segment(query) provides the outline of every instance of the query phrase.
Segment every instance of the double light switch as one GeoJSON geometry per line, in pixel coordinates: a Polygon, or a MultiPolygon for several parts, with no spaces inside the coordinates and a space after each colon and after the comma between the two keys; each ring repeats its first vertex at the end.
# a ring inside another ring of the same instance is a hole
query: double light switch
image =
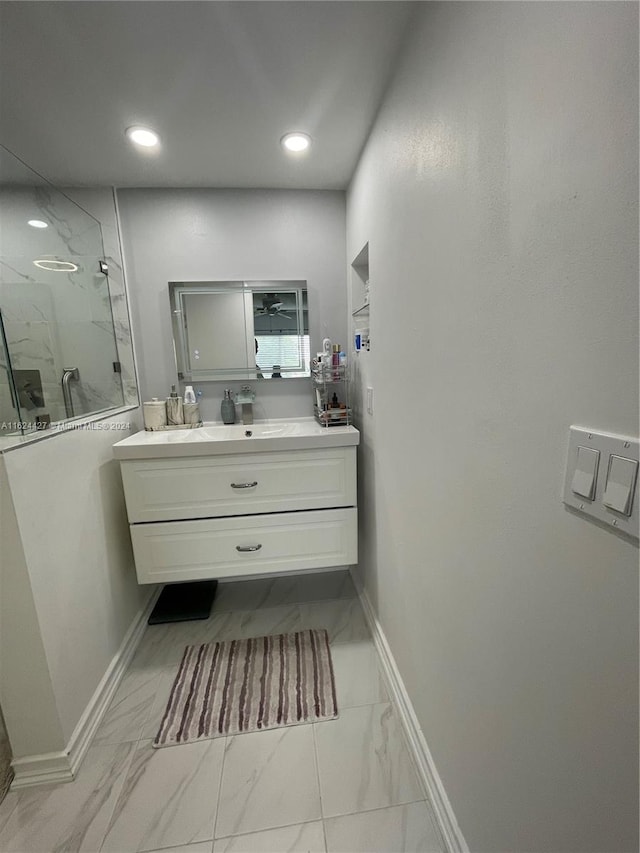
{"type": "Polygon", "coordinates": [[[565,479],[564,502],[575,509],[594,517],[633,536],[638,538],[638,499],[637,495],[638,477],[638,439],[584,429],[571,426],[565,479]]]}

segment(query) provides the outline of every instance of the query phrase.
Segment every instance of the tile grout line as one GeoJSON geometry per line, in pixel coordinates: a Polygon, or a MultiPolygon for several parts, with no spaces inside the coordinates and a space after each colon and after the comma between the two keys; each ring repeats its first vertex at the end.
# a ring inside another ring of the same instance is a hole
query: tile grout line
{"type": "Polygon", "coordinates": [[[423,797],[418,799],[413,799],[385,806],[377,806],[373,808],[368,808],[328,816],[322,820],[333,820],[378,812],[386,811],[390,809],[396,809],[411,805],[422,803],[428,806],[429,804],[427,800],[423,797]]]}
{"type": "MultiPolygon", "coordinates": [[[[215,842],[220,841],[251,836],[252,835],[274,832],[292,827],[305,826],[311,824],[323,822],[322,818],[315,818],[315,819],[299,821],[291,823],[281,824],[275,826],[252,830],[248,832],[244,832],[231,835],[220,836],[214,839],[215,842]]],[[[170,853],[171,848],[161,848],[162,853],[166,850],[170,853]]],[[[194,844],[207,842],[193,842],[194,844]]]]}
{"type": "Polygon", "coordinates": [[[320,814],[325,852],[328,850],[324,814],[324,808],[320,775],[320,770],[317,741],[316,736],[316,723],[311,723],[314,748],[314,752],[316,776],[318,785],[318,789],[320,804],[320,814]]]}
{"type": "MultiPolygon", "coordinates": [[[[394,808],[421,802],[423,802],[429,805],[429,801],[424,795],[422,791],[420,791],[421,796],[396,803],[391,803],[385,806],[377,806],[329,815],[325,816],[323,807],[323,820],[346,817],[359,814],[364,814],[375,811],[381,811],[390,808],[394,808]]],[[[390,698],[385,701],[377,702],[366,705],[352,706],[343,709],[347,713],[365,708],[371,708],[385,706],[390,707],[394,715],[397,713],[394,704],[390,698]]],[[[331,724],[332,720],[328,720],[313,724],[314,729],[319,725],[326,726],[331,724]]],[[[414,765],[410,762],[412,770],[414,765]]],[[[409,759],[411,755],[406,755],[409,759]]]]}
{"type": "Polygon", "coordinates": [[[223,784],[224,768],[225,766],[227,749],[231,738],[225,735],[224,742],[222,760],[220,772],[218,792],[216,807],[212,829],[213,838],[212,839],[212,852],[216,839],[216,834],[219,812],[223,784]]]}

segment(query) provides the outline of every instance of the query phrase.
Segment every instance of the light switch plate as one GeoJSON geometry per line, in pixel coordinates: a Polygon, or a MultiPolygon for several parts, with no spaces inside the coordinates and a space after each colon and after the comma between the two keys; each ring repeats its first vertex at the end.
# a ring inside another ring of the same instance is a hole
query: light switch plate
{"type": "Polygon", "coordinates": [[[596,519],[636,539],[639,535],[639,513],[638,476],[633,487],[631,514],[628,516],[605,505],[604,500],[608,472],[610,468],[611,455],[638,462],[639,456],[639,438],[607,433],[571,425],[565,476],[563,501],[567,506],[596,519]],[[580,476],[576,477],[576,469],[578,465],[579,448],[589,448],[600,453],[593,501],[574,493],[572,486],[575,482],[580,482],[580,476]]]}

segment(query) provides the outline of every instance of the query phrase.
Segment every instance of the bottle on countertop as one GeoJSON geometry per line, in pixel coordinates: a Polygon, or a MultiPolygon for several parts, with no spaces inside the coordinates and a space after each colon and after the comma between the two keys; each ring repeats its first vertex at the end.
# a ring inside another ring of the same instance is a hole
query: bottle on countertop
{"type": "Polygon", "coordinates": [[[231,396],[232,392],[231,389],[224,389],[224,397],[221,404],[221,416],[223,424],[234,424],[236,415],[235,405],[231,396]]]}
{"type": "Polygon", "coordinates": [[[337,381],[340,377],[340,373],[339,366],[340,362],[339,358],[340,350],[340,345],[337,344],[333,345],[332,360],[331,359],[333,379],[337,381]]]}
{"type": "Polygon", "coordinates": [[[200,426],[202,423],[199,405],[196,395],[192,386],[186,386],[185,390],[183,408],[183,416],[185,425],[189,425],[193,427],[200,426]]]}
{"type": "Polygon", "coordinates": [[[332,354],[333,348],[331,339],[327,337],[323,341],[322,348],[323,346],[322,357],[322,368],[323,372],[330,369],[330,366],[332,362],[332,354]]]}
{"type": "Polygon", "coordinates": [[[175,385],[172,385],[170,394],[166,401],[167,417],[167,425],[181,425],[184,423],[183,408],[183,402],[177,393],[175,385]]]}
{"type": "Polygon", "coordinates": [[[192,427],[197,427],[203,425],[198,402],[195,403],[184,403],[183,409],[184,421],[185,425],[188,425],[192,427]]]}

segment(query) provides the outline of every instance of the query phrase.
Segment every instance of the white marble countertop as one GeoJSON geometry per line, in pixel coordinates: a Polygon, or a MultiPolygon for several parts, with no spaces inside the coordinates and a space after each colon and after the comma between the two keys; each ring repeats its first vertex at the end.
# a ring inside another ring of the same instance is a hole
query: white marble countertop
{"type": "Polygon", "coordinates": [[[114,456],[120,460],[131,459],[183,457],[274,451],[296,450],[359,445],[360,433],[354,426],[322,427],[312,418],[274,420],[256,421],[253,425],[208,423],[196,429],[156,431],[141,431],[113,445],[114,456]]]}

